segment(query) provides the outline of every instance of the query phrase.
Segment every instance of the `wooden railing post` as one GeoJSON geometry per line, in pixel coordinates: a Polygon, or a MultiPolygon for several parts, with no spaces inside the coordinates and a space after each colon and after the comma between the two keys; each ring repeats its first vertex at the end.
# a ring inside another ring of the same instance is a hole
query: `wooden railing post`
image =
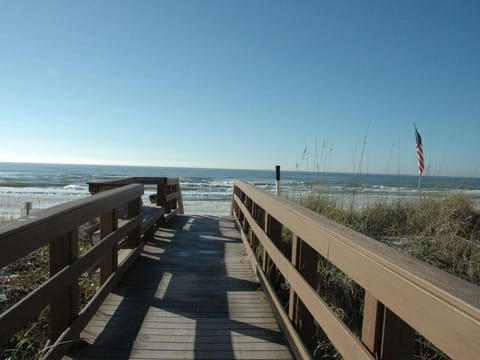
{"type": "MultiPolygon", "coordinates": [[[[313,287],[317,277],[318,254],[305,242],[295,235],[293,237],[292,246],[295,245],[295,249],[292,248],[292,260],[295,255],[296,268],[306,281],[313,287]]],[[[302,302],[294,295],[293,304],[291,305],[292,309],[289,309],[289,315],[291,315],[291,320],[297,330],[301,335],[303,341],[308,348],[313,348],[315,341],[315,335],[316,331],[315,322],[313,317],[302,302]]],[[[290,299],[292,299],[292,294],[290,294],[290,299]]]]}
{"type": "Polygon", "coordinates": [[[387,308],[368,292],[365,290],[365,296],[364,311],[362,327],[362,341],[370,351],[377,359],[386,360],[404,360],[413,358],[414,350],[414,339],[415,333],[413,329],[395,314],[387,308]]]}
{"type": "Polygon", "coordinates": [[[157,206],[161,206],[165,208],[166,202],[167,189],[166,186],[167,179],[162,179],[157,185],[157,193],[156,204],[157,206]]]}
{"type": "Polygon", "coordinates": [[[414,354],[414,339],[415,333],[413,329],[389,309],[385,307],[383,322],[383,328],[381,352],[381,359],[386,360],[403,360],[412,359],[414,354]]]}
{"type": "MultiPolygon", "coordinates": [[[[245,216],[241,210],[239,208],[238,220],[239,218],[240,223],[243,223],[245,218],[245,216]]],[[[244,203],[245,195],[239,188],[239,193],[238,195],[242,203],[244,203]]]]}
{"type": "MultiPolygon", "coordinates": [[[[282,249],[282,224],[275,219],[266,212],[265,213],[265,232],[266,234],[276,246],[277,248],[282,249]]],[[[264,264],[262,264],[264,268],[264,272],[269,276],[271,274],[267,274],[267,272],[271,267],[271,261],[268,257],[268,254],[265,253],[265,257],[266,259],[264,264]]]]}
{"type": "MultiPolygon", "coordinates": [[[[171,202],[171,209],[173,210],[177,209],[177,198],[175,197],[171,202]]],[[[173,184],[175,185],[171,185],[171,193],[176,193],[177,191],[177,184],[173,184]]]]}
{"type": "Polygon", "coordinates": [[[363,316],[361,340],[370,351],[373,354],[378,356],[380,354],[383,320],[384,307],[380,302],[367,291],[365,289],[363,316]]]}
{"type": "MultiPolygon", "coordinates": [[[[265,274],[266,273],[269,260],[268,258],[268,254],[264,247],[262,257],[262,270],[265,274]]],[[[267,211],[265,211],[264,218],[264,231],[267,236],[269,231],[268,226],[268,221],[269,215],[267,211]]]]}
{"type": "MultiPolygon", "coordinates": [[[[71,324],[78,314],[80,301],[78,278],[64,293],[53,300],[50,305],[50,317],[51,339],[54,342],[62,332],[71,324]]],[[[77,259],[79,255],[78,236],[78,230],[76,229],[51,242],[49,247],[50,259],[50,276],[52,276],[77,259]]]]}
{"type": "Polygon", "coordinates": [[[279,222],[274,218],[268,214],[266,212],[265,221],[265,231],[267,235],[277,247],[281,249],[283,247],[279,244],[281,244],[282,240],[282,224],[279,222]]]}
{"type": "MultiPolygon", "coordinates": [[[[172,201],[167,201],[167,199],[165,199],[165,213],[169,214],[172,209],[172,201]]],[[[170,193],[171,195],[171,187],[170,185],[166,185],[166,195],[167,197],[170,193]]]]}
{"type": "Polygon", "coordinates": [[[177,184],[178,197],[177,201],[178,205],[178,214],[184,215],[184,208],[182,194],[180,182],[180,180],[177,184]]]}
{"type": "MultiPolygon", "coordinates": [[[[140,214],[141,206],[141,198],[137,198],[132,200],[128,203],[128,218],[133,218],[139,215],[140,214]]],[[[140,226],[136,228],[128,235],[127,240],[128,245],[133,246],[138,244],[140,240],[140,226]]]]}
{"type": "Polygon", "coordinates": [[[239,196],[238,195],[238,187],[235,185],[234,184],[233,191],[231,204],[230,211],[230,216],[234,216],[237,217],[235,209],[235,195],[239,196]]]}
{"type": "MultiPolygon", "coordinates": [[[[100,283],[102,284],[106,282],[109,277],[116,269],[118,265],[118,261],[117,244],[113,244],[111,248],[107,250],[100,260],[100,283]]],[[[113,209],[100,217],[100,235],[101,239],[105,238],[109,234],[117,229],[117,222],[116,211],[117,210],[113,209]]]]}
{"type": "MultiPolygon", "coordinates": [[[[291,322],[293,323],[296,316],[296,312],[298,307],[298,299],[292,287],[290,287],[290,292],[288,310],[288,315],[291,322]]],[[[296,234],[292,234],[292,246],[291,263],[296,269],[298,264],[299,244],[300,240],[296,234]]]]}

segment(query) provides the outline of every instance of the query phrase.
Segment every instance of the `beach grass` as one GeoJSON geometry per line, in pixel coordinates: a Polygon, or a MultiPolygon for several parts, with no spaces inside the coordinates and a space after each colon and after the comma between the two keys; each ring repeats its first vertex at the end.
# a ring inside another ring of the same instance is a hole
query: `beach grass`
{"type": "MultiPolygon", "coordinates": [[[[333,198],[319,194],[312,193],[299,201],[306,207],[350,228],[384,243],[398,250],[474,284],[480,285],[480,213],[472,204],[472,199],[463,195],[450,195],[440,198],[422,198],[415,202],[397,201],[393,203],[380,202],[360,208],[353,206],[340,206],[333,198]]],[[[364,291],[355,282],[321,256],[318,262],[316,287],[318,291],[333,310],[358,337],[360,337],[363,308],[364,291]]],[[[416,334],[416,359],[449,359],[422,337],[416,334]]],[[[318,328],[315,351],[315,357],[336,359],[340,357],[321,330],[318,328]]]]}
{"type": "Polygon", "coordinates": [[[398,201],[392,204],[382,203],[371,204],[361,209],[350,207],[346,210],[337,207],[334,201],[324,196],[312,195],[302,201],[303,205],[337,222],[386,244],[470,282],[480,285],[480,212],[474,208],[469,197],[461,195],[453,195],[441,198],[427,198],[413,203],[398,201]]]}
{"type": "MultiPolygon", "coordinates": [[[[298,200],[301,204],[337,222],[384,243],[418,259],[480,286],[480,213],[472,204],[472,199],[464,195],[450,195],[443,197],[423,198],[417,201],[377,202],[364,207],[346,206],[331,197],[312,192],[298,200]]],[[[354,281],[328,261],[319,255],[315,284],[312,284],[334,311],[355,334],[360,337],[363,308],[364,291],[354,281]]],[[[0,313],[34,289],[48,278],[48,248],[44,247],[0,271],[0,293],[5,295],[0,300],[0,313]]],[[[0,349],[2,359],[35,359],[41,356],[43,348],[49,345],[48,307],[41,314],[38,320],[30,324],[14,336],[10,342],[0,349]]],[[[317,333],[313,350],[316,359],[337,359],[341,358],[317,323],[317,333]]],[[[421,359],[449,359],[418,334],[416,341],[416,358],[421,359]]],[[[83,274],[80,280],[82,306],[96,293],[99,285],[95,274],[83,274]]],[[[282,275],[270,265],[267,271],[285,305],[288,301],[289,287],[282,275]]],[[[284,227],[282,235],[285,245],[281,249],[287,257],[292,234],[284,227]]],[[[81,247],[81,253],[85,253],[91,246],[84,238],[81,247]]],[[[262,248],[258,247],[256,251],[259,259],[262,255],[262,248]]],[[[80,232],[81,239],[86,236],[80,232]]]]}
{"type": "MultiPolygon", "coordinates": [[[[0,314],[34,290],[49,278],[49,249],[47,245],[20,259],[0,270],[0,314]]],[[[37,359],[41,358],[45,349],[50,346],[49,307],[46,307],[40,314],[37,320],[31,322],[12,337],[9,342],[0,346],[0,359],[37,359]]],[[[81,274],[79,279],[80,293],[80,308],[86,305],[99,288],[99,275],[95,272],[81,274]]],[[[81,255],[85,253],[92,247],[83,226],[79,228],[79,250],[81,255]]]]}

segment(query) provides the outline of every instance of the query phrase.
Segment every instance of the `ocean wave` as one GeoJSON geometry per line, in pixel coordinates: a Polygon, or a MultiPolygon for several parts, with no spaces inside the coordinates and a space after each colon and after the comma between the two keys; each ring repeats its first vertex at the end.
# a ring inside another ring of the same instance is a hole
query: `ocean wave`
{"type": "Polygon", "coordinates": [[[69,185],[65,187],[6,187],[0,186],[0,194],[7,194],[12,195],[17,194],[17,195],[21,194],[26,195],[30,194],[33,195],[46,195],[54,197],[56,196],[73,195],[88,195],[88,187],[85,187],[73,185],[69,185]]]}
{"type": "Polygon", "coordinates": [[[82,192],[88,191],[88,186],[85,185],[71,184],[63,187],[63,189],[67,190],[68,191],[84,191],[82,192]]]}
{"type": "Polygon", "coordinates": [[[209,188],[213,187],[218,188],[218,187],[223,188],[233,188],[233,180],[215,180],[211,181],[181,181],[181,185],[180,183],[182,189],[187,188],[192,188],[196,189],[201,188],[209,188]]]}
{"type": "MultiPolygon", "coordinates": [[[[155,168],[96,166],[3,164],[0,173],[0,210],[15,213],[24,206],[25,201],[33,202],[35,208],[41,208],[84,197],[89,195],[87,181],[114,180],[130,176],[161,176],[179,177],[185,209],[189,213],[203,210],[207,213],[213,209],[229,209],[231,201],[234,179],[244,179],[255,186],[268,192],[275,192],[274,174],[270,171],[224,170],[199,169],[155,168]]],[[[345,203],[350,199],[361,204],[373,201],[405,198],[412,199],[417,197],[418,178],[414,176],[366,175],[360,177],[356,174],[333,174],[293,172],[284,171],[280,185],[282,194],[294,198],[316,193],[330,195],[345,203]]],[[[480,179],[444,178],[424,177],[422,181],[422,194],[436,196],[443,193],[464,194],[480,200],[480,179]]],[[[156,186],[148,186],[144,187],[144,202],[148,202],[148,196],[156,192],[156,186]]]]}

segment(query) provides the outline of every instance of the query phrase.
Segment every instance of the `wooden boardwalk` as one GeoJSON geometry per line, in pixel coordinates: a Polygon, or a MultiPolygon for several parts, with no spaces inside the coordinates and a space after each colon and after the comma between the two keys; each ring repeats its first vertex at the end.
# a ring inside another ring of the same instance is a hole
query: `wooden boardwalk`
{"type": "Polygon", "coordinates": [[[249,260],[245,257],[242,242],[232,219],[207,216],[178,216],[155,234],[154,241],[147,244],[141,257],[126,274],[115,291],[111,293],[81,335],[84,342],[72,349],[65,359],[110,359],[115,358],[130,359],[291,359],[292,355],[269,305],[252,271],[249,260]]]}

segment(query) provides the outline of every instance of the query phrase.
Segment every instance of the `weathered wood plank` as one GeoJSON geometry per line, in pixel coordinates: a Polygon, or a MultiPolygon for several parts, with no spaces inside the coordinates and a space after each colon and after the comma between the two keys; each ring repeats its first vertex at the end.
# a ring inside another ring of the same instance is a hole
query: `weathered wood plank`
{"type": "Polygon", "coordinates": [[[259,339],[267,339],[273,336],[280,336],[282,342],[284,342],[285,338],[281,331],[270,331],[266,332],[265,329],[260,328],[236,329],[238,330],[233,329],[228,333],[221,329],[216,329],[204,330],[199,334],[196,329],[174,328],[175,329],[143,328],[138,329],[126,328],[112,328],[105,332],[105,326],[89,326],[82,332],[82,338],[88,338],[96,340],[101,336],[102,339],[110,337],[118,337],[119,339],[123,336],[128,340],[135,338],[142,338],[150,336],[158,339],[159,335],[162,339],[167,336],[172,336],[179,337],[183,341],[185,337],[190,338],[190,342],[194,337],[196,342],[198,338],[206,336],[217,337],[243,336],[252,337],[259,339]]]}
{"type": "Polygon", "coordinates": [[[0,343],[4,343],[19,329],[30,321],[36,318],[38,314],[43,308],[49,304],[51,298],[55,298],[76,281],[80,274],[86,271],[95,263],[102,254],[122,237],[126,236],[129,231],[140,223],[141,216],[131,220],[115,232],[109,235],[101,242],[96,245],[81,257],[72,262],[69,267],[65,267],[28,295],[0,315],[0,321],[2,324],[2,330],[0,333],[0,343]]]}
{"type": "MultiPolygon", "coordinates": [[[[100,280],[101,284],[105,283],[105,282],[116,269],[118,264],[117,242],[111,245],[111,246],[100,259],[100,280]]],[[[100,220],[100,233],[101,239],[103,239],[116,230],[118,226],[117,219],[117,211],[114,209],[106,213],[101,215],[100,220]]]]}
{"type": "MultiPolygon", "coordinates": [[[[78,280],[76,278],[70,286],[59,296],[54,298],[50,305],[50,320],[51,340],[55,341],[60,334],[64,331],[77,315],[80,307],[80,293],[78,280]]],[[[77,259],[79,255],[78,230],[77,228],[66,235],[51,242],[49,247],[50,257],[50,277],[57,273],[77,259]]]]}
{"type": "MultiPolygon", "coordinates": [[[[322,328],[335,347],[344,357],[354,359],[374,359],[363,345],[352,333],[347,327],[336,315],[319,295],[309,284],[298,271],[274,244],[254,221],[252,227],[272,260],[293,289],[298,297],[317,321],[321,322],[322,328]]],[[[240,202],[238,197],[234,198],[244,215],[249,221],[252,217],[247,211],[246,206],[240,202]]]]}
{"type": "MultiPolygon", "coordinates": [[[[405,255],[383,244],[327,219],[320,215],[286,199],[273,196],[242,181],[237,181],[234,185],[241,189],[240,196],[235,195],[236,205],[245,216],[247,206],[243,204],[245,197],[254,198],[256,203],[263,208],[320,254],[340,269],[395,314],[452,358],[477,359],[480,352],[480,344],[478,337],[480,318],[480,291],[479,287],[405,255]]],[[[292,278],[290,284],[297,282],[292,278]]]]}
{"type": "Polygon", "coordinates": [[[143,194],[143,185],[129,185],[129,186],[98,194],[94,198],[90,197],[51,207],[47,209],[36,212],[26,217],[16,220],[11,221],[0,227],[0,266],[1,268],[26,255],[55,239],[57,239],[71,231],[74,228],[81,225],[113,208],[116,208],[133,199],[139,197],[143,194]]]}
{"type": "Polygon", "coordinates": [[[103,348],[102,351],[94,352],[90,352],[85,355],[79,357],[71,355],[67,356],[66,359],[126,359],[151,359],[168,360],[185,359],[208,360],[233,360],[237,359],[248,360],[283,360],[292,359],[291,354],[288,350],[274,351],[250,351],[246,350],[226,351],[195,350],[173,351],[132,350],[121,350],[113,351],[108,348],[103,348]]]}
{"type": "MultiPolygon", "coordinates": [[[[194,342],[204,344],[218,343],[223,341],[222,337],[230,337],[232,344],[272,343],[277,344],[283,344],[284,340],[283,334],[264,335],[260,338],[255,336],[254,332],[250,336],[243,333],[239,334],[234,332],[228,334],[218,331],[216,333],[210,334],[197,334],[194,342]]],[[[166,333],[164,334],[151,335],[147,334],[139,334],[135,343],[148,343],[152,342],[157,343],[161,342],[166,343],[191,343],[193,333],[190,334],[166,333]]],[[[111,331],[107,334],[102,335],[101,340],[97,339],[98,335],[85,332],[82,334],[82,338],[90,344],[96,343],[98,345],[122,344],[124,340],[128,340],[131,335],[123,330],[116,332],[111,331]]]]}
{"type": "Polygon", "coordinates": [[[139,256],[143,248],[143,244],[140,244],[129,256],[123,264],[118,268],[116,272],[111,275],[100,288],[95,295],[83,309],[73,323],[63,333],[49,349],[49,351],[43,356],[41,360],[50,359],[58,359],[69,350],[71,346],[79,337],[80,332],[84,329],[89,320],[90,320],[110,291],[114,288],[125,273],[139,256]]]}
{"type": "Polygon", "coordinates": [[[163,228],[155,234],[154,240],[146,245],[143,254],[135,265],[123,279],[116,290],[108,296],[80,336],[87,342],[69,354],[70,359],[93,358],[159,358],[174,359],[179,358],[202,359],[292,359],[292,355],[265,296],[251,270],[250,264],[243,255],[243,247],[238,232],[228,219],[179,216],[168,224],[175,232],[163,228]]]}

